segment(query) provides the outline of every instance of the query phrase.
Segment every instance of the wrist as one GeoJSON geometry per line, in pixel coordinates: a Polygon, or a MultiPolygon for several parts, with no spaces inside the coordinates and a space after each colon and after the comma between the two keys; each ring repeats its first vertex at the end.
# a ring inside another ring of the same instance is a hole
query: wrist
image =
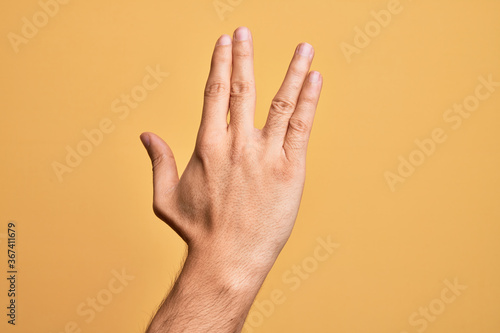
{"type": "Polygon", "coordinates": [[[216,246],[198,247],[190,245],[188,249],[188,254],[182,271],[186,270],[192,276],[197,276],[215,287],[235,294],[252,295],[256,295],[272,266],[272,264],[261,262],[250,256],[242,256],[241,253],[236,253],[227,248],[223,248],[216,246]]]}

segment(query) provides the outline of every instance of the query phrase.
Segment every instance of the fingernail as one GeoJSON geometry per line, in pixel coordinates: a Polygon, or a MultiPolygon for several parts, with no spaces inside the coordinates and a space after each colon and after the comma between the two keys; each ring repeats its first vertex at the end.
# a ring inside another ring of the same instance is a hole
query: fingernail
{"type": "Polygon", "coordinates": [[[249,30],[245,27],[241,27],[237,29],[234,34],[234,39],[238,41],[244,41],[249,39],[249,30]]]}
{"type": "Polygon", "coordinates": [[[232,42],[231,37],[227,35],[222,35],[217,42],[216,46],[217,45],[230,45],[232,42]]]}
{"type": "Polygon", "coordinates": [[[149,135],[144,133],[140,135],[140,137],[141,141],[146,148],[149,147],[150,141],[149,135]]]}
{"type": "Polygon", "coordinates": [[[313,48],[310,44],[306,43],[302,43],[299,48],[298,51],[299,54],[303,56],[309,56],[312,54],[313,48]]]}
{"type": "Polygon", "coordinates": [[[312,71],[309,76],[309,82],[314,83],[315,83],[319,82],[320,78],[320,73],[316,71],[312,71]]]}

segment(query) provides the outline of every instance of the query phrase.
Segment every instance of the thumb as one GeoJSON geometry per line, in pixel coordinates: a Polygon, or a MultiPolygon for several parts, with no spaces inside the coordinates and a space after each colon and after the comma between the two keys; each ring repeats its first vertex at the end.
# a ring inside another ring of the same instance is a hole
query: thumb
{"type": "Polygon", "coordinates": [[[152,163],[153,171],[153,176],[154,196],[156,196],[166,192],[176,185],[179,180],[175,159],[173,154],[170,148],[160,137],[153,133],[145,132],[140,135],[140,138],[147,151],[152,163]]]}

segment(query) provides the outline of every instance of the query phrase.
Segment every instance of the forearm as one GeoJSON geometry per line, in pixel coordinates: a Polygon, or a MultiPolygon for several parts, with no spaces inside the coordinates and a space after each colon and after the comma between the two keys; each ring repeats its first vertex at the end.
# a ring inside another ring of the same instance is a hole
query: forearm
{"type": "Polygon", "coordinates": [[[258,273],[256,269],[252,272],[250,267],[245,267],[246,271],[239,269],[232,269],[230,263],[224,262],[220,258],[213,260],[204,254],[199,255],[191,253],[187,257],[182,270],[175,284],[150,324],[147,333],[185,332],[209,332],[228,333],[240,332],[250,308],[264,280],[266,273],[258,273]]]}

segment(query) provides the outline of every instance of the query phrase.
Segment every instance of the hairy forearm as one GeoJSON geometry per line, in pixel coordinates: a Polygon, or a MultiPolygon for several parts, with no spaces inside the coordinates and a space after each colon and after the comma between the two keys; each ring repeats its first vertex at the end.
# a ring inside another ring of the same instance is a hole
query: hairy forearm
{"type": "Polygon", "coordinates": [[[220,333],[231,332],[240,332],[250,308],[265,278],[265,274],[252,271],[250,266],[243,269],[234,269],[220,260],[212,260],[204,255],[188,254],[182,270],[172,289],[157,312],[146,333],[187,332],[216,332],[220,333]]]}

